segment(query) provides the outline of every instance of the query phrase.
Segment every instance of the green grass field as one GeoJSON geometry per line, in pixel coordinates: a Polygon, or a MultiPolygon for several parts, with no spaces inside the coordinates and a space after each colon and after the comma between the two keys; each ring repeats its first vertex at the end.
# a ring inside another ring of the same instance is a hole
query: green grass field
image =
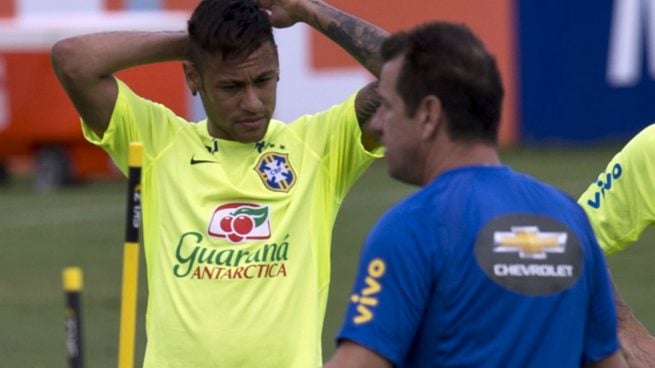
{"type": "MultiPolygon", "coordinates": [[[[83,331],[87,367],[116,367],[118,338],[120,281],[124,227],[126,182],[99,182],[69,188],[55,193],[34,194],[24,178],[5,188],[0,188],[0,348],[0,367],[66,367],[63,318],[64,296],[61,287],[61,272],[64,267],[74,265],[84,269],[83,313],[83,331]]],[[[344,203],[335,228],[333,254],[333,278],[324,333],[324,354],[329,357],[334,349],[332,339],[338,329],[347,301],[361,243],[370,227],[384,210],[415,189],[395,182],[387,177],[383,163],[376,163],[355,186],[344,203]]],[[[503,151],[503,160],[511,166],[555,185],[577,198],[620,146],[614,145],[605,147],[568,149],[555,148],[503,151]]],[[[655,278],[655,268],[650,265],[655,259],[654,234],[649,230],[638,244],[624,252],[607,257],[620,290],[638,315],[651,330],[655,332],[655,300],[652,283],[655,278]]],[[[136,362],[140,367],[145,340],[143,323],[146,289],[144,281],[143,257],[142,260],[136,362]]]]}

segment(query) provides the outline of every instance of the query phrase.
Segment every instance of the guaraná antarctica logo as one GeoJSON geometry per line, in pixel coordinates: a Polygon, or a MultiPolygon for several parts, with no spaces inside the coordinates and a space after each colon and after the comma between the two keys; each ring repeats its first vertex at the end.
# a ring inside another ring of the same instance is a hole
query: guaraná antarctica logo
{"type": "Polygon", "coordinates": [[[225,238],[232,243],[236,244],[246,240],[257,240],[268,239],[271,235],[269,207],[251,203],[230,203],[219,206],[214,212],[209,223],[208,235],[219,238],[225,238]]]}
{"type": "Polygon", "coordinates": [[[583,268],[583,253],[580,242],[576,235],[564,224],[549,217],[529,214],[516,214],[497,217],[488,222],[479,233],[475,245],[475,254],[477,263],[488,277],[500,286],[521,294],[538,296],[551,294],[567,290],[578,278],[583,268]]]}
{"type": "Polygon", "coordinates": [[[280,192],[288,192],[296,182],[296,175],[294,170],[289,161],[287,154],[273,152],[269,152],[262,155],[255,167],[256,171],[262,180],[265,186],[270,190],[280,192]]]}

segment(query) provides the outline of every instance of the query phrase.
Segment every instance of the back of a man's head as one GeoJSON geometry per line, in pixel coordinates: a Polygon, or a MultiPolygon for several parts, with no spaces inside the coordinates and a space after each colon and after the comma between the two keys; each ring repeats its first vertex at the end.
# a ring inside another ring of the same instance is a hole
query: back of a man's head
{"type": "Polygon", "coordinates": [[[496,143],[502,103],[504,93],[501,78],[495,60],[488,52],[481,41],[464,25],[444,22],[432,22],[417,27],[411,30],[394,34],[384,42],[381,49],[383,61],[386,62],[399,56],[405,57],[396,88],[407,106],[406,115],[414,116],[418,105],[425,96],[434,95],[439,98],[449,122],[448,131],[451,139],[467,141],[475,140],[496,143]]]}
{"type": "Polygon", "coordinates": [[[190,41],[190,58],[195,63],[199,63],[205,55],[215,56],[220,55],[224,60],[244,58],[253,53],[266,42],[270,42],[275,45],[272,26],[267,14],[258,8],[253,0],[202,0],[192,14],[188,22],[188,30],[190,41]]]}

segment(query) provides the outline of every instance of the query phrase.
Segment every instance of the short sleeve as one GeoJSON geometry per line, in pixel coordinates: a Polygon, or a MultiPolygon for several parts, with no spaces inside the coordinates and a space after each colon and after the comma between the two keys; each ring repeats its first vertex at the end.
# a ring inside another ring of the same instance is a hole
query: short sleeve
{"type": "Polygon", "coordinates": [[[130,142],[142,142],[146,156],[155,157],[168,146],[175,135],[186,121],[176,115],[168,108],[158,103],[151,101],[136,94],[123,82],[117,79],[118,89],[118,95],[108,127],[103,136],[99,138],[82,120],[82,129],[84,137],[91,143],[100,147],[105,150],[123,173],[127,173],[127,159],[130,142]]]}
{"type": "Polygon", "coordinates": [[[619,349],[617,330],[617,315],[607,267],[602,252],[594,239],[593,234],[589,233],[589,240],[591,254],[587,257],[586,266],[588,270],[587,281],[590,286],[590,300],[588,304],[587,320],[585,324],[585,339],[582,363],[585,365],[605,358],[619,349]]]}
{"type": "Polygon", "coordinates": [[[336,340],[349,340],[371,349],[397,365],[403,360],[418,329],[429,299],[434,268],[431,264],[431,258],[422,246],[422,242],[415,224],[401,211],[392,211],[380,220],[370,233],[363,249],[345,320],[336,340]]]}
{"type": "Polygon", "coordinates": [[[653,186],[655,182],[655,163],[653,147],[655,143],[655,125],[651,125],[634,137],[609,163],[605,169],[580,197],[578,201],[587,214],[598,238],[599,244],[607,255],[622,250],[638,240],[645,229],[655,221],[655,199],[652,195],[653,186]]]}
{"type": "Polygon", "coordinates": [[[354,105],[356,94],[352,94],[343,102],[321,112],[311,115],[306,115],[290,123],[291,128],[307,146],[307,148],[319,156],[330,176],[330,182],[334,187],[334,191],[337,201],[341,201],[354,183],[376,158],[381,158],[384,150],[380,147],[371,152],[367,151],[361,142],[362,133],[357,119],[354,105]]]}

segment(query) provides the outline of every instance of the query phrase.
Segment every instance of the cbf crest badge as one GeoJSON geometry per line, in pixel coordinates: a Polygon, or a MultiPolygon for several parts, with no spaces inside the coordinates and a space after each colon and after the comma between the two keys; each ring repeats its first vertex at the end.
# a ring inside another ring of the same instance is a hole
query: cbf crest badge
{"type": "Polygon", "coordinates": [[[288,159],[288,155],[275,152],[268,152],[260,157],[255,169],[262,180],[264,185],[270,190],[280,192],[288,192],[295,183],[296,181],[296,174],[288,159]]]}

